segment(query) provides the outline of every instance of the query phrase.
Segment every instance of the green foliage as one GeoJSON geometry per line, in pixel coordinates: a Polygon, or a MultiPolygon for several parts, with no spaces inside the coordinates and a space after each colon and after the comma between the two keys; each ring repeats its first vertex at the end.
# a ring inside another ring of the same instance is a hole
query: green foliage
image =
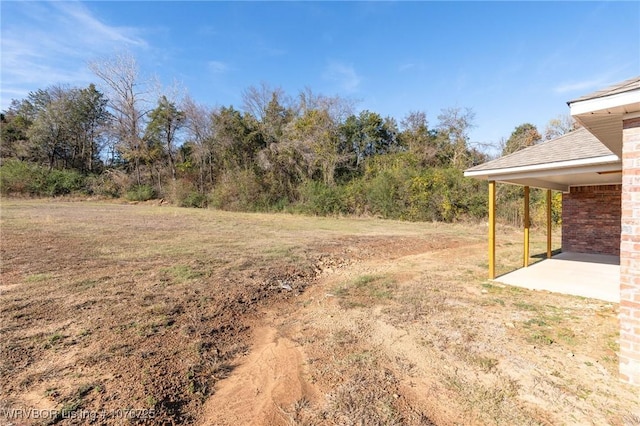
{"type": "MultiPolygon", "coordinates": [[[[524,190],[522,186],[518,186],[506,184],[499,184],[497,188],[497,216],[501,221],[517,227],[522,227],[524,218],[524,190]]],[[[530,222],[532,226],[546,226],[546,191],[535,188],[531,188],[530,193],[530,222]]],[[[552,219],[552,224],[560,224],[562,213],[562,194],[557,192],[552,195],[551,211],[552,219]]]]}
{"type": "MultiPolygon", "coordinates": [[[[125,73],[136,68],[133,58],[124,58],[121,78],[111,85],[107,73],[94,70],[111,88],[109,100],[92,85],[84,89],[55,86],[30,93],[25,100],[12,102],[8,110],[1,113],[0,188],[3,194],[58,195],[81,191],[142,202],[159,196],[181,207],[212,207],[236,211],[258,211],[289,210],[319,215],[356,214],[417,221],[454,221],[485,218],[487,211],[487,183],[463,177],[463,169],[487,160],[468,137],[474,121],[473,110],[462,108],[443,109],[431,128],[424,112],[412,111],[397,126],[395,119],[370,111],[354,112],[353,101],[303,92],[297,97],[286,96],[281,89],[251,88],[244,93],[244,112],[229,106],[216,109],[198,105],[188,98],[179,106],[162,96],[153,110],[143,113],[138,97],[128,100],[117,96],[136,86],[136,73],[125,73]]],[[[522,220],[522,188],[499,184],[498,217],[519,226],[522,220]]],[[[525,123],[515,129],[505,147],[505,153],[534,143],[541,138],[534,126],[525,123]]],[[[531,215],[534,226],[546,220],[544,193],[531,190],[531,215]]],[[[561,195],[553,196],[553,220],[560,222],[561,195]]]]}
{"type": "Polygon", "coordinates": [[[557,192],[552,195],[552,222],[555,224],[562,224],[562,193],[557,192]]]}
{"type": "Polygon", "coordinates": [[[14,194],[33,194],[34,188],[35,178],[40,174],[37,166],[33,164],[17,160],[5,160],[0,168],[0,189],[3,195],[14,194]]]}
{"type": "Polygon", "coordinates": [[[263,135],[259,130],[259,124],[253,115],[243,114],[231,107],[222,107],[220,111],[212,115],[212,122],[213,126],[216,130],[215,142],[217,147],[217,153],[224,171],[238,168],[247,169],[254,165],[254,159],[260,149],[265,147],[263,135]]]}
{"type": "Polygon", "coordinates": [[[340,131],[344,144],[352,149],[356,167],[359,166],[365,158],[387,153],[392,152],[398,147],[397,134],[397,127],[395,123],[392,119],[388,118],[383,119],[379,114],[364,109],[358,116],[354,115],[348,117],[343,125],[341,126],[340,131]]]}
{"type": "Polygon", "coordinates": [[[185,180],[178,180],[172,182],[166,194],[170,202],[181,207],[188,207],[203,208],[207,207],[209,201],[207,195],[199,192],[198,191],[195,185],[185,180]]]}
{"type": "Polygon", "coordinates": [[[29,127],[33,123],[28,118],[20,114],[20,103],[14,100],[8,110],[0,114],[0,158],[26,158],[28,154],[28,139],[26,135],[29,127]]]}
{"type": "Polygon", "coordinates": [[[364,174],[352,180],[345,185],[346,192],[345,194],[349,212],[357,214],[372,214],[387,218],[401,218],[406,208],[407,185],[408,181],[415,173],[417,162],[416,157],[408,152],[400,154],[389,154],[382,156],[378,156],[367,159],[364,164],[364,174]]]}
{"type": "Polygon", "coordinates": [[[26,194],[34,196],[56,196],[69,194],[85,190],[85,183],[84,178],[81,174],[74,170],[54,170],[50,171],[46,168],[35,164],[18,160],[5,160],[0,168],[0,190],[4,195],[15,194],[26,194]]]}
{"type": "Polygon", "coordinates": [[[84,189],[84,177],[78,172],[74,170],[52,170],[46,174],[45,178],[44,195],[52,196],[69,194],[80,191],[84,189]]]}
{"type": "Polygon", "coordinates": [[[370,214],[385,218],[424,221],[456,221],[470,218],[478,219],[486,216],[487,208],[486,183],[464,178],[461,171],[451,168],[434,168],[424,169],[419,166],[420,158],[412,153],[401,153],[375,157],[367,160],[364,167],[364,174],[341,185],[331,186],[315,181],[308,181],[301,187],[300,210],[314,214],[370,214]]]}
{"type": "Polygon", "coordinates": [[[485,216],[487,211],[486,183],[465,179],[460,170],[451,168],[433,168],[422,172],[411,179],[409,191],[409,208],[407,214],[407,219],[416,220],[444,221],[449,222],[469,218],[477,219],[485,216]]]}
{"type": "Polygon", "coordinates": [[[216,185],[210,195],[211,201],[211,206],[225,210],[238,211],[263,211],[268,210],[269,205],[266,201],[266,195],[257,174],[251,169],[239,170],[230,170],[225,172],[216,185]]]}
{"type": "Polygon", "coordinates": [[[404,209],[404,204],[405,182],[401,173],[396,170],[383,170],[369,181],[366,196],[366,201],[371,213],[386,218],[396,218],[400,217],[404,209]]]}
{"type": "Polygon", "coordinates": [[[47,164],[50,169],[72,168],[82,172],[95,171],[99,165],[99,152],[101,148],[106,125],[110,119],[106,106],[106,98],[91,84],[87,89],[68,88],[61,86],[52,86],[46,89],[30,93],[27,99],[20,104],[13,105],[8,114],[13,117],[10,127],[16,128],[21,121],[30,123],[20,135],[12,131],[13,152],[5,153],[41,164],[47,164]],[[15,140],[20,137],[24,140],[15,140]]]}
{"type": "Polygon", "coordinates": [[[156,160],[162,156],[166,156],[173,180],[176,180],[176,172],[174,146],[177,133],[184,124],[186,117],[184,112],[177,109],[176,105],[168,100],[166,96],[162,96],[158,102],[158,106],[149,113],[150,120],[147,126],[145,137],[146,142],[150,148],[155,147],[150,151],[156,151],[165,155],[148,156],[148,161],[156,160]]]}
{"type": "Polygon", "coordinates": [[[207,196],[196,191],[190,191],[182,201],[179,205],[182,207],[193,207],[202,208],[207,207],[208,201],[207,196]]]}
{"type": "Polygon", "coordinates": [[[125,196],[127,200],[132,201],[147,201],[153,199],[156,195],[155,191],[153,187],[149,185],[144,184],[142,185],[136,185],[126,192],[125,196]]]}
{"type": "Polygon", "coordinates": [[[91,175],[86,178],[87,190],[90,194],[114,198],[119,197],[123,192],[123,185],[119,185],[118,181],[111,174],[104,173],[97,175],[91,175]]]}
{"type": "Polygon", "coordinates": [[[322,182],[310,180],[301,185],[300,192],[300,200],[299,209],[306,213],[318,215],[334,215],[348,212],[344,200],[344,190],[338,186],[330,186],[322,182]]]}
{"type": "Polygon", "coordinates": [[[510,137],[506,142],[501,155],[507,155],[536,144],[540,141],[542,137],[535,126],[529,123],[525,123],[515,128],[510,137]]]}

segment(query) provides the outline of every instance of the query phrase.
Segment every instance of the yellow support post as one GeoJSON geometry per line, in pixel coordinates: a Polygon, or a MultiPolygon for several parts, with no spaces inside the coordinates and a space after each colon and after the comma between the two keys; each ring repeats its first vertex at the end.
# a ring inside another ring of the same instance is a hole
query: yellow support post
{"type": "Polygon", "coordinates": [[[552,256],[552,231],[551,212],[552,194],[551,190],[546,190],[546,210],[547,232],[547,259],[550,259],[552,256]]]}
{"type": "Polygon", "coordinates": [[[496,190],[495,192],[496,182],[494,181],[489,181],[489,245],[488,249],[489,253],[489,279],[495,279],[495,226],[496,222],[495,207],[495,198],[496,190]]]}
{"type": "Polygon", "coordinates": [[[524,189],[524,243],[523,266],[526,267],[529,265],[529,230],[530,226],[529,203],[529,198],[530,190],[529,186],[525,186],[524,189]]]}

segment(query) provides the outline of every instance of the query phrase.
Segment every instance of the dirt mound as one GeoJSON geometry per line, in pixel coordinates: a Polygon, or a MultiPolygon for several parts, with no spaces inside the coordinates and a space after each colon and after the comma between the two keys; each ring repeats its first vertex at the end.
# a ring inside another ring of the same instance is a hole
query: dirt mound
{"type": "Polygon", "coordinates": [[[291,418],[281,408],[293,406],[299,401],[316,399],[316,392],[306,380],[304,369],[304,356],[298,345],[286,338],[277,336],[277,329],[262,326],[254,331],[255,337],[251,353],[238,361],[240,366],[235,369],[229,378],[218,383],[214,395],[205,403],[202,425],[240,425],[244,424],[263,425],[290,425],[291,418]]]}

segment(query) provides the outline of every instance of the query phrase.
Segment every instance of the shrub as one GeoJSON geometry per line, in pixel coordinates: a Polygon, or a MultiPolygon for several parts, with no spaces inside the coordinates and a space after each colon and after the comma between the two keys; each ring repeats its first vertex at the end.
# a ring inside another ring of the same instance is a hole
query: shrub
{"type": "Polygon", "coordinates": [[[32,163],[15,160],[5,160],[0,168],[0,189],[3,194],[18,194],[54,196],[68,194],[85,190],[85,178],[78,172],[74,170],[54,170],[50,171],[46,168],[32,163]]]}
{"type": "Polygon", "coordinates": [[[486,183],[464,178],[461,171],[453,168],[433,168],[424,171],[411,179],[408,190],[409,194],[407,197],[409,204],[404,218],[412,220],[433,220],[450,222],[467,218],[473,218],[477,219],[485,217],[487,213],[486,183]]]}
{"type": "Polygon", "coordinates": [[[379,215],[385,218],[397,218],[401,217],[405,209],[405,186],[406,180],[405,171],[395,170],[388,170],[378,174],[367,183],[366,198],[368,207],[371,213],[379,215]]]}
{"type": "Polygon", "coordinates": [[[318,181],[307,181],[300,187],[300,197],[301,195],[300,207],[303,212],[319,215],[333,215],[343,213],[347,210],[344,201],[342,188],[338,186],[330,186],[318,181]]]}
{"type": "Polygon", "coordinates": [[[91,175],[86,178],[86,183],[87,191],[91,194],[115,198],[120,197],[124,193],[126,188],[131,186],[129,176],[124,172],[112,170],[107,170],[98,175],[91,175]]]}
{"type": "Polygon", "coordinates": [[[166,186],[166,189],[162,195],[170,200],[170,202],[181,207],[191,207],[202,208],[207,207],[208,201],[207,196],[197,191],[196,186],[190,181],[183,179],[179,179],[171,182],[166,186]]]}
{"type": "MultiPolygon", "coordinates": [[[[503,184],[498,186],[499,193],[497,199],[497,214],[499,219],[516,227],[522,227],[524,220],[524,189],[520,186],[503,184]]],[[[546,191],[535,188],[531,188],[530,193],[530,223],[532,227],[542,227],[546,226],[546,191]]],[[[551,206],[552,224],[561,224],[562,218],[562,195],[559,191],[552,195],[551,206]]]]}
{"type": "Polygon", "coordinates": [[[2,194],[33,194],[35,177],[39,172],[36,165],[16,160],[5,160],[0,168],[0,190],[2,194]]]}
{"type": "Polygon", "coordinates": [[[256,173],[250,169],[226,171],[221,177],[211,193],[211,205],[216,208],[234,211],[264,211],[269,209],[266,194],[256,173]]]}
{"type": "Polygon", "coordinates": [[[208,200],[207,196],[196,191],[190,191],[181,201],[179,204],[182,207],[188,207],[205,208],[208,204],[208,200]]]}
{"type": "Polygon", "coordinates": [[[366,181],[362,178],[358,178],[352,180],[342,188],[344,192],[343,201],[345,205],[345,209],[347,213],[358,215],[369,214],[370,210],[367,201],[367,196],[368,186],[366,181]]]}
{"type": "Polygon", "coordinates": [[[42,191],[46,195],[52,196],[70,194],[75,192],[79,192],[85,189],[84,183],[84,177],[78,172],[74,170],[53,170],[46,174],[42,191]]]}
{"type": "Polygon", "coordinates": [[[130,190],[126,192],[125,196],[127,200],[132,201],[146,201],[155,198],[155,190],[149,185],[134,185],[130,190]]]}

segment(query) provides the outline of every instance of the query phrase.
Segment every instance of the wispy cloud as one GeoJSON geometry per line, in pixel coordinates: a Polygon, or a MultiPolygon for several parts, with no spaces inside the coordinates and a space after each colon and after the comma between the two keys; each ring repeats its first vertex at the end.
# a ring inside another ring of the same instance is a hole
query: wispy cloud
{"type": "Polygon", "coordinates": [[[275,47],[271,47],[266,45],[260,45],[262,46],[258,46],[259,52],[264,55],[270,57],[278,57],[283,56],[287,54],[287,51],[284,49],[275,47]]]}
{"type": "Polygon", "coordinates": [[[202,26],[197,29],[197,33],[202,36],[214,36],[219,34],[218,30],[215,26],[211,25],[204,25],[206,26],[202,26]]]}
{"type": "Polygon", "coordinates": [[[206,64],[208,68],[211,73],[220,74],[227,72],[230,68],[228,64],[224,62],[218,61],[210,61],[206,64]]]}
{"type": "Polygon", "coordinates": [[[629,75],[629,70],[633,70],[637,69],[637,60],[633,60],[627,63],[619,62],[614,66],[609,67],[606,71],[600,73],[599,75],[586,77],[580,80],[574,80],[563,83],[553,88],[553,91],[558,94],[563,94],[571,92],[582,92],[601,89],[610,85],[621,81],[629,75]]]}
{"type": "Polygon", "coordinates": [[[323,76],[326,79],[338,83],[342,89],[348,92],[355,92],[358,88],[361,82],[361,78],[356,71],[353,66],[344,64],[339,62],[331,62],[325,69],[323,76]]]}
{"type": "Polygon", "coordinates": [[[554,93],[562,94],[570,92],[583,91],[600,88],[606,85],[605,83],[606,79],[602,77],[593,78],[585,79],[578,81],[572,81],[564,83],[553,88],[554,93]]]}
{"type": "Polygon", "coordinates": [[[403,72],[414,68],[417,66],[413,63],[404,63],[399,66],[398,69],[399,72],[403,72]]]}
{"type": "Polygon", "coordinates": [[[60,20],[79,27],[84,36],[89,36],[92,41],[103,40],[103,43],[122,43],[131,46],[147,47],[147,42],[137,35],[138,30],[130,27],[125,27],[109,26],[93,16],[91,12],[83,5],[77,2],[53,2],[54,7],[61,12],[60,20]]]}
{"type": "Polygon", "coordinates": [[[3,6],[3,23],[1,31],[2,67],[1,73],[2,81],[0,92],[1,110],[9,105],[11,97],[54,84],[83,85],[94,79],[86,65],[87,61],[99,56],[110,55],[118,50],[147,48],[148,44],[142,36],[142,31],[136,28],[113,26],[100,19],[85,4],[75,2],[6,2],[3,6]]]}

